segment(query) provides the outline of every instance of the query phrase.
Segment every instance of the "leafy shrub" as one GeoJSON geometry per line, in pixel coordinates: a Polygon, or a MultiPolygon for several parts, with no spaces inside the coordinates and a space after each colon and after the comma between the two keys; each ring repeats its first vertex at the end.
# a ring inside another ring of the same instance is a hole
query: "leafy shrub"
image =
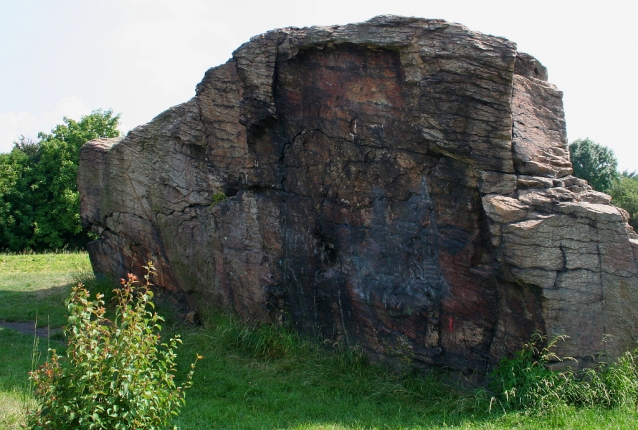
{"type": "Polygon", "coordinates": [[[197,356],[183,385],[178,387],[175,382],[177,344],[181,342],[177,335],[166,343],[160,343],[161,317],[148,308],[154,308],[149,278],[154,266],[149,262],[144,284],[140,286],[137,277],[129,273],[127,280],[122,279],[122,286],[115,291],[117,303],[114,321],[106,319],[103,295],[98,293],[93,302],[82,284],[74,288],[67,303],[69,316],[66,332],[68,343],[65,358],[51,350],[51,359],[31,374],[39,407],[28,415],[28,424],[31,429],[154,429],[164,427],[185,403],[185,390],[191,387],[195,363],[201,357],[197,356]]]}
{"type": "Polygon", "coordinates": [[[544,347],[547,338],[536,332],[530,342],[512,358],[502,360],[498,367],[492,374],[490,388],[495,391],[504,409],[524,409],[542,412],[549,411],[558,406],[604,407],[609,408],[620,406],[636,405],[638,398],[638,372],[637,351],[627,351],[612,364],[601,363],[597,368],[590,368],[580,371],[569,369],[562,371],[553,371],[547,365],[553,360],[563,360],[551,351],[557,342],[565,339],[565,337],[557,337],[544,347]]]}

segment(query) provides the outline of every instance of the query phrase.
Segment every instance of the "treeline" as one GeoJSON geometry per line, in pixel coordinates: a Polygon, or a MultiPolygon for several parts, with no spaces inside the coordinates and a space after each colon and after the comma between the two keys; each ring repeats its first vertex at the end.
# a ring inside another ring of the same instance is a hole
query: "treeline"
{"type": "MultiPolygon", "coordinates": [[[[77,121],[66,118],[49,133],[39,133],[36,141],[22,137],[15,143],[11,153],[0,154],[0,250],[18,252],[26,250],[36,251],[83,247],[90,238],[87,232],[82,230],[79,218],[79,197],[76,184],[80,148],[88,139],[118,137],[119,116],[110,111],[97,110],[77,121]]],[[[574,168],[574,175],[587,180],[595,190],[610,194],[613,198],[613,203],[629,212],[631,225],[638,230],[638,177],[636,173],[618,172],[616,158],[611,150],[588,139],[578,139],[570,145],[571,158],[574,168]]]]}
{"type": "Polygon", "coordinates": [[[112,111],[97,110],[77,121],[65,117],[62,124],[57,126],[49,133],[39,133],[37,141],[22,137],[15,143],[11,152],[0,154],[0,250],[9,251],[17,251],[32,250],[36,251],[83,247],[89,239],[88,234],[82,230],[79,217],[79,198],[76,184],[80,147],[90,139],[118,136],[119,115],[113,115],[112,111]]]}
{"type": "Polygon", "coordinates": [[[609,148],[587,139],[580,139],[573,142],[570,146],[571,159],[574,171],[573,175],[587,180],[594,190],[612,195],[612,204],[626,210],[630,216],[629,224],[638,232],[638,177],[635,172],[626,171],[619,173],[617,169],[617,160],[613,152],[609,148]]]}

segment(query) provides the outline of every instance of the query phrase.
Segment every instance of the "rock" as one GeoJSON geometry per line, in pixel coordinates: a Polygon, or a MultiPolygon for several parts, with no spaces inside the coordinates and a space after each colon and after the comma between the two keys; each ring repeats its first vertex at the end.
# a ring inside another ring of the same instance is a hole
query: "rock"
{"type": "Polygon", "coordinates": [[[579,190],[581,195],[578,199],[583,202],[604,204],[607,205],[611,204],[611,196],[603,193],[591,190],[579,190]]]}
{"type": "Polygon", "coordinates": [[[484,171],[479,171],[479,178],[478,185],[479,191],[483,194],[487,194],[496,193],[505,195],[514,192],[517,186],[517,179],[516,175],[496,172],[484,171]]]}
{"type": "Polygon", "coordinates": [[[565,127],[564,115],[562,107],[562,93],[551,84],[537,79],[531,79],[515,74],[513,78],[512,111],[512,146],[513,158],[517,173],[535,176],[560,178],[573,172],[569,157],[569,151],[565,127]]]}
{"type": "Polygon", "coordinates": [[[564,186],[554,184],[554,180],[548,178],[535,176],[518,175],[516,179],[517,180],[516,185],[517,189],[534,188],[550,188],[554,186],[564,186]]]}
{"type": "Polygon", "coordinates": [[[120,139],[90,141],[81,149],[79,179],[82,223],[101,237],[87,246],[95,272],[120,277],[152,260],[158,272],[154,283],[187,298],[184,315],[204,315],[212,309],[231,310],[250,322],[289,323],[303,333],[320,335],[350,346],[358,344],[374,359],[391,359],[398,350],[416,364],[439,365],[482,373],[524,344],[535,330],[571,338],[560,345],[560,353],[579,358],[594,356],[613,357],[632,346],[638,335],[638,237],[627,224],[627,214],[609,204],[608,196],[593,192],[586,182],[572,176],[560,90],[547,82],[547,71],[534,57],[518,52],[514,43],[439,20],[382,16],[363,23],[340,26],[278,29],[255,37],[239,48],[227,63],[207,71],[192,100],[170,109],[120,139]]]}

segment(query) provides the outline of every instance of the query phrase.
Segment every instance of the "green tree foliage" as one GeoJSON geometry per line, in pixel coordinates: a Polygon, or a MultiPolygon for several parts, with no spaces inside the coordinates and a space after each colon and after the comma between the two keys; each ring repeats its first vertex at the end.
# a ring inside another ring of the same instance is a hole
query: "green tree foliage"
{"type": "Polygon", "coordinates": [[[605,192],[611,188],[614,183],[618,180],[617,161],[612,150],[604,146],[587,139],[578,139],[569,145],[574,176],[587,180],[594,189],[601,192],[605,192]]]}
{"type": "Polygon", "coordinates": [[[34,216],[31,201],[32,194],[29,185],[29,179],[33,170],[33,156],[26,153],[19,149],[17,143],[12,152],[8,154],[0,154],[0,248],[17,251],[27,248],[27,239],[33,235],[32,221],[34,216]]]}
{"type": "Polygon", "coordinates": [[[612,196],[612,203],[616,206],[623,208],[629,213],[630,217],[629,223],[638,231],[638,177],[635,172],[631,173],[625,172],[619,174],[617,170],[617,161],[612,150],[588,139],[579,139],[570,144],[571,158],[575,176],[586,179],[595,190],[607,193],[612,196]]]}
{"type": "Polygon", "coordinates": [[[118,137],[119,115],[113,115],[112,111],[97,110],[77,121],[64,117],[64,124],[58,125],[49,133],[40,133],[36,142],[21,137],[9,154],[0,154],[0,249],[19,251],[26,249],[40,250],[82,246],[88,238],[81,228],[79,217],[79,199],[76,182],[80,147],[89,140],[99,138],[118,137]]]}
{"type": "Polygon", "coordinates": [[[626,210],[630,216],[629,222],[636,231],[638,231],[638,176],[636,176],[635,172],[631,173],[625,171],[620,175],[620,179],[613,184],[611,188],[607,191],[612,197],[612,203],[626,210]]]}

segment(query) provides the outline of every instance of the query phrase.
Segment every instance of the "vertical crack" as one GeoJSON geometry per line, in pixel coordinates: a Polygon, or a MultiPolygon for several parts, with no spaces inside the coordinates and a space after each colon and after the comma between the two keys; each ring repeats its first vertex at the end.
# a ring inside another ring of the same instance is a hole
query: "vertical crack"
{"type": "Polygon", "coordinates": [[[606,320],[605,297],[604,284],[602,276],[602,256],[600,247],[600,243],[597,243],[596,248],[597,248],[598,264],[598,270],[600,287],[601,295],[601,302],[603,325],[603,353],[607,356],[606,343],[607,332],[606,327],[606,320]]]}

